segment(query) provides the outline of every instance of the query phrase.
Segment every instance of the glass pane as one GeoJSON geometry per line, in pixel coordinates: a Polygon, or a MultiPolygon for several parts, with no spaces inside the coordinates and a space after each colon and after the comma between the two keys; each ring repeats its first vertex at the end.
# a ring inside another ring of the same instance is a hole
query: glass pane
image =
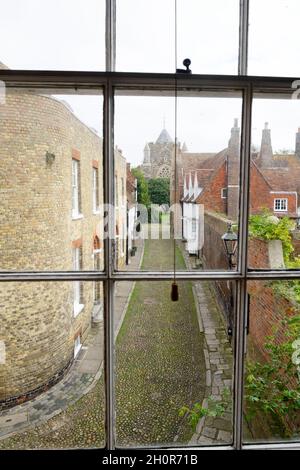
{"type": "Polygon", "coordinates": [[[187,57],[191,59],[191,68],[194,73],[201,73],[236,74],[238,65],[239,0],[213,0],[209,2],[202,0],[177,0],[177,57],[175,65],[175,4],[173,0],[153,0],[149,2],[145,0],[117,0],[117,52],[116,67],[118,71],[157,72],[174,73],[176,68],[183,68],[182,61],[187,57]]]}
{"type": "Polygon", "coordinates": [[[1,196],[0,219],[1,223],[0,240],[0,270],[9,270],[84,270],[103,269],[103,211],[102,100],[101,94],[61,94],[58,90],[54,90],[51,95],[45,90],[8,90],[0,108],[0,186],[1,196]],[[74,250],[80,248],[80,258],[75,267],[74,260],[74,250]],[[97,172],[98,186],[93,187],[93,169],[97,172]],[[93,205],[96,197],[97,205],[93,205]]]}
{"type": "Polygon", "coordinates": [[[300,237],[299,226],[299,218],[300,214],[299,203],[300,154],[299,109],[299,101],[292,99],[268,99],[267,95],[257,95],[253,102],[251,171],[250,190],[249,250],[249,267],[259,269],[292,269],[300,267],[299,254],[299,241],[300,237]]]}
{"type": "Polygon", "coordinates": [[[300,5],[298,0],[250,0],[249,52],[249,59],[248,74],[253,75],[278,76],[299,76],[300,72],[298,59],[300,51],[300,47],[298,35],[298,20],[300,12],[300,5]]]}
{"type": "Polygon", "coordinates": [[[196,91],[178,98],[178,139],[175,147],[174,112],[174,98],[170,96],[125,96],[118,93],[115,100],[115,147],[116,267],[120,270],[172,270],[174,266],[174,238],[176,243],[175,260],[177,270],[193,270],[236,269],[239,189],[240,135],[240,123],[242,100],[239,93],[232,93],[230,98],[216,94],[207,94],[196,91]],[[233,252],[226,248],[222,237],[232,229],[235,240],[233,252]],[[124,180],[127,172],[126,196],[124,192],[124,180]],[[175,157],[177,170],[175,175],[175,157]]]}
{"type": "Polygon", "coordinates": [[[244,425],[244,440],[250,442],[285,441],[283,440],[299,441],[300,435],[300,375],[299,360],[300,348],[299,293],[299,279],[284,281],[252,281],[248,283],[249,303],[249,333],[247,337],[247,349],[245,383],[244,425]]]}
{"type": "Polygon", "coordinates": [[[116,325],[119,332],[116,341],[116,379],[117,445],[123,447],[130,446],[197,445],[202,446],[211,445],[230,444],[232,440],[232,346],[229,326],[234,317],[234,298],[235,286],[211,282],[178,282],[179,292],[179,302],[171,302],[170,295],[171,283],[158,281],[140,281],[135,283],[117,282],[115,299],[116,325]],[[124,299],[130,292],[129,302],[125,304],[124,299]]]}
{"type": "Polygon", "coordinates": [[[80,300],[80,311],[75,303],[75,282],[0,283],[1,320],[0,342],[0,449],[76,448],[101,447],[105,446],[104,415],[103,342],[103,283],[79,282],[80,300]]]}
{"type": "Polygon", "coordinates": [[[105,0],[87,0],[74,2],[74,0],[12,0],[8,2],[1,0],[0,33],[0,43],[4,46],[1,55],[1,61],[10,69],[61,70],[84,70],[99,71],[105,69],[105,0]]]}

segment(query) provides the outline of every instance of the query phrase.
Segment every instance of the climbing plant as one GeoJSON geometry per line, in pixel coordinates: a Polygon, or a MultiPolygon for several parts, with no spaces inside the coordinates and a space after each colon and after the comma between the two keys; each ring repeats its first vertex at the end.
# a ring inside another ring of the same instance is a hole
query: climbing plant
{"type": "Polygon", "coordinates": [[[266,338],[265,349],[268,353],[268,360],[263,362],[259,361],[248,361],[246,367],[245,391],[246,409],[246,418],[250,423],[255,417],[259,413],[271,419],[279,434],[283,436],[291,435],[296,431],[300,408],[300,315],[295,315],[291,318],[282,320],[281,325],[283,329],[284,340],[276,342],[276,333],[266,338]]]}

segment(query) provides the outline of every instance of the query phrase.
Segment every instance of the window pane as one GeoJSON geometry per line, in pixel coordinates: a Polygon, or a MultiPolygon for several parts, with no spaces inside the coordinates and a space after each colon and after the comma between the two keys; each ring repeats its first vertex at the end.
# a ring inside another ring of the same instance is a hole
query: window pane
{"type": "Polygon", "coordinates": [[[298,20],[300,12],[300,5],[298,0],[250,0],[249,52],[249,62],[248,71],[250,75],[281,76],[299,76],[300,71],[298,59],[300,51],[300,47],[298,35],[298,20]]]}
{"type": "Polygon", "coordinates": [[[283,281],[252,281],[248,283],[249,303],[249,333],[247,337],[247,350],[245,379],[244,428],[244,439],[248,442],[261,442],[289,440],[298,442],[300,435],[300,408],[299,399],[300,395],[299,342],[300,333],[299,310],[299,279],[283,281]]]}
{"type": "Polygon", "coordinates": [[[194,73],[204,73],[237,74],[238,50],[239,6],[238,0],[213,0],[209,2],[202,0],[177,0],[177,42],[178,46],[177,61],[175,66],[175,4],[173,0],[153,0],[149,2],[145,0],[118,0],[117,5],[117,71],[158,72],[174,73],[176,68],[183,68],[182,61],[188,57],[192,60],[191,68],[194,73]]]}
{"type": "Polygon", "coordinates": [[[300,155],[299,106],[299,101],[292,99],[276,99],[270,98],[266,95],[256,95],[253,103],[251,168],[250,191],[249,249],[249,267],[259,269],[291,269],[300,267],[299,256],[299,223],[300,211],[299,207],[300,155]]]}
{"type": "MultiPolygon", "coordinates": [[[[173,446],[188,445],[209,445],[230,444],[232,440],[232,356],[231,336],[227,336],[229,317],[233,317],[233,307],[230,303],[230,292],[226,286],[211,282],[179,282],[179,302],[170,302],[170,282],[147,282],[118,282],[116,289],[116,324],[120,329],[116,342],[116,380],[117,446],[132,446],[169,445],[173,446]],[[122,317],[123,297],[126,292],[132,292],[122,317]],[[190,421],[192,413],[198,406],[198,413],[194,422],[190,421]],[[227,297],[223,296],[226,289],[227,297]],[[202,414],[208,415],[201,418],[202,414]]],[[[231,296],[234,297],[235,286],[231,285],[231,296]]]]}
{"type": "Polygon", "coordinates": [[[103,157],[102,148],[103,144],[101,123],[102,115],[102,93],[93,95],[60,94],[59,90],[54,90],[52,95],[43,90],[15,90],[7,91],[4,103],[0,104],[0,186],[1,196],[0,219],[1,223],[0,242],[0,270],[60,270],[64,271],[74,269],[72,258],[72,250],[81,247],[82,254],[81,270],[93,270],[95,257],[100,259],[95,269],[103,269],[103,157]],[[93,167],[97,167],[99,188],[97,211],[93,207],[93,167]]]}
{"type": "Polygon", "coordinates": [[[74,0],[12,0],[8,2],[1,0],[0,33],[0,42],[3,46],[1,60],[8,68],[15,69],[58,70],[105,70],[105,0],[87,0],[74,2],[74,0]]]}
{"type": "Polygon", "coordinates": [[[116,241],[116,267],[120,270],[172,270],[174,265],[174,237],[176,244],[176,270],[210,270],[235,268],[237,250],[229,256],[226,251],[222,236],[228,232],[228,223],[232,224],[233,235],[237,240],[239,189],[240,129],[242,100],[239,93],[232,93],[231,98],[218,94],[209,96],[203,92],[193,91],[190,95],[178,97],[178,140],[175,148],[174,111],[174,98],[170,96],[146,96],[126,96],[117,94],[115,101],[115,161],[116,241]],[[127,170],[127,207],[122,198],[121,178],[127,170]],[[123,227],[127,216],[128,230],[124,232],[123,227]],[[175,176],[175,152],[177,173],[175,176]]]}
{"type": "Polygon", "coordinates": [[[73,309],[74,297],[74,282],[0,283],[1,320],[0,340],[0,449],[15,449],[103,447],[105,443],[104,414],[103,341],[103,283],[80,282],[80,293],[82,301],[82,308],[75,318],[73,309]],[[99,294],[97,303],[94,298],[95,286],[99,294]]]}

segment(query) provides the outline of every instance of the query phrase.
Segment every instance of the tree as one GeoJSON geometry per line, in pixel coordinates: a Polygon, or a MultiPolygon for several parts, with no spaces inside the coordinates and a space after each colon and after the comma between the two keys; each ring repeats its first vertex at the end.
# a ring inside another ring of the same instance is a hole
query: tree
{"type": "Polygon", "coordinates": [[[170,182],[169,178],[156,178],[154,179],[150,179],[148,183],[149,192],[149,196],[152,204],[156,204],[160,205],[165,204],[169,205],[170,203],[170,182]]]}
{"type": "Polygon", "coordinates": [[[148,184],[142,171],[138,168],[134,168],[131,170],[137,181],[137,202],[144,205],[148,208],[149,207],[151,203],[149,195],[148,186],[148,184]]]}

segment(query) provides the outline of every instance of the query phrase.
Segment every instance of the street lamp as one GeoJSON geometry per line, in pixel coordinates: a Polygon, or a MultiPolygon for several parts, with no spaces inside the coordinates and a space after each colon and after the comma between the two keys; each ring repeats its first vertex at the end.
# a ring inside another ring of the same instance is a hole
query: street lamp
{"type": "Polygon", "coordinates": [[[227,227],[227,231],[226,233],[222,235],[222,239],[225,249],[229,264],[229,267],[231,270],[234,265],[232,260],[236,252],[237,247],[238,239],[237,235],[233,232],[231,223],[228,223],[227,227]]]}
{"type": "MultiPolygon", "coordinates": [[[[225,251],[228,261],[230,271],[235,265],[233,262],[233,258],[236,252],[238,241],[237,235],[233,232],[231,223],[228,223],[227,228],[227,232],[221,236],[224,245],[225,251]]],[[[229,281],[229,286],[228,286],[230,294],[230,309],[228,313],[228,325],[227,331],[229,336],[233,336],[233,329],[235,314],[234,315],[235,306],[233,288],[231,281],[229,281]]]]}

